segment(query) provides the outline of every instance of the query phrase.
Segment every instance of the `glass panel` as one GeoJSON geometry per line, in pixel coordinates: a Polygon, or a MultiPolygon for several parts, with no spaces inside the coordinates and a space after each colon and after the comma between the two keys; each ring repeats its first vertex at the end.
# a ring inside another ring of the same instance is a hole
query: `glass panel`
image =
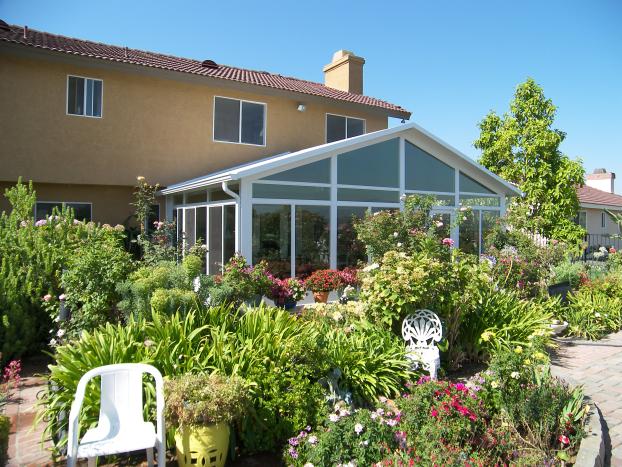
{"type": "Polygon", "coordinates": [[[201,244],[206,245],[207,243],[207,208],[203,207],[198,207],[200,208],[196,208],[196,233],[195,231],[196,242],[200,242],[201,244]]]}
{"type": "Polygon", "coordinates": [[[390,202],[399,203],[399,192],[397,191],[374,190],[343,188],[338,188],[338,201],[379,202],[390,202]]]}
{"type": "Polygon", "coordinates": [[[349,152],[338,155],[338,184],[355,185],[397,187],[399,186],[399,138],[390,140],[365,147],[349,152]]]}
{"type": "Polygon", "coordinates": [[[183,195],[174,195],[173,198],[173,204],[176,206],[183,204],[183,195]]]}
{"type": "Polygon", "coordinates": [[[491,197],[472,195],[460,195],[460,204],[463,206],[472,206],[495,207],[500,207],[500,198],[495,196],[491,197]]]}
{"type": "Polygon", "coordinates": [[[299,186],[253,183],[253,198],[289,199],[328,200],[330,200],[330,187],[299,186]]]}
{"type": "Polygon", "coordinates": [[[257,264],[261,260],[267,260],[270,270],[276,277],[289,277],[291,272],[291,209],[289,205],[269,205],[253,204],[253,213],[252,242],[253,264],[257,264]]]}
{"type": "Polygon", "coordinates": [[[207,199],[207,195],[206,191],[204,191],[200,192],[188,193],[186,196],[186,202],[189,203],[205,203],[207,199]]]}
{"type": "Polygon", "coordinates": [[[482,225],[481,230],[482,234],[481,245],[481,251],[485,253],[485,246],[486,238],[490,232],[495,228],[496,223],[500,217],[500,213],[497,211],[481,211],[481,221],[482,225]]]}
{"type": "Polygon", "coordinates": [[[577,215],[574,220],[575,223],[584,228],[586,228],[586,212],[584,211],[580,211],[582,212],[578,212],[577,215]]]}
{"type": "Polygon", "coordinates": [[[208,254],[209,260],[208,269],[208,273],[212,275],[222,274],[222,253],[223,249],[222,240],[222,206],[209,208],[209,234],[208,254]]]}
{"type": "Polygon", "coordinates": [[[466,253],[478,255],[480,242],[479,235],[479,221],[480,211],[468,211],[458,214],[462,216],[459,226],[459,248],[466,253]]]}
{"type": "Polygon", "coordinates": [[[330,158],[325,159],[288,170],[283,171],[264,178],[266,180],[268,180],[302,182],[317,183],[330,183],[330,158]]]}
{"type": "Polygon", "coordinates": [[[215,97],[214,116],[214,139],[218,141],[233,142],[239,142],[240,106],[240,101],[238,100],[215,97]]]}
{"type": "Polygon", "coordinates": [[[495,192],[487,188],[481,184],[470,177],[460,172],[459,176],[459,180],[460,192],[483,193],[494,194],[495,192]]]}
{"type": "Polygon", "coordinates": [[[364,134],[364,128],[365,124],[364,120],[360,119],[351,118],[347,118],[347,139],[352,137],[357,136],[364,134]]]}
{"type": "Polygon", "coordinates": [[[86,79],[86,109],[85,113],[88,117],[93,115],[93,80],[91,79],[86,79]]]}
{"type": "Polygon", "coordinates": [[[372,207],[371,210],[372,214],[378,212],[383,211],[398,212],[399,210],[399,208],[393,207],[372,207]]]}
{"type": "Polygon", "coordinates": [[[455,170],[451,167],[433,156],[407,141],[405,143],[405,183],[406,189],[413,190],[448,192],[455,192],[455,170]]]}
{"type": "Polygon", "coordinates": [[[73,209],[73,214],[75,219],[82,221],[87,221],[87,222],[92,220],[92,207],[90,203],[66,203],[66,206],[73,209]]]}
{"type": "Polygon", "coordinates": [[[316,270],[321,269],[327,269],[329,266],[329,250],[330,210],[330,206],[296,206],[296,251],[295,272],[296,276],[306,277],[316,270]]]}
{"type": "Polygon", "coordinates": [[[69,114],[80,115],[84,115],[84,79],[76,77],[69,77],[68,88],[68,107],[67,111],[69,114]]]}
{"type": "Polygon", "coordinates": [[[102,111],[102,81],[98,80],[94,80],[93,101],[93,111],[92,115],[96,117],[101,117],[102,111]]]}
{"type": "Polygon", "coordinates": [[[346,138],[346,118],[341,116],[329,115],[327,113],[326,126],[326,139],[327,143],[328,143],[344,139],[346,138]]]}
{"type": "Polygon", "coordinates": [[[55,207],[60,212],[62,208],[62,203],[42,202],[36,202],[36,221],[40,220],[47,219],[52,213],[55,207]]]}
{"type": "Polygon", "coordinates": [[[241,142],[251,144],[264,145],[264,110],[265,108],[263,104],[259,104],[246,102],[242,102],[242,127],[241,142]]]}
{"type": "Polygon", "coordinates": [[[360,262],[367,262],[367,256],[364,244],[357,239],[353,226],[353,222],[354,218],[363,219],[367,208],[360,207],[341,206],[337,208],[337,267],[340,269],[349,266],[355,266],[360,262]]]}
{"type": "Polygon", "coordinates": [[[184,221],[185,245],[186,249],[191,248],[195,243],[195,209],[186,209],[185,212],[184,221]]]}
{"type": "Polygon", "coordinates": [[[222,190],[215,190],[210,192],[210,201],[222,201],[231,200],[234,199],[222,190]]]}
{"type": "Polygon", "coordinates": [[[235,227],[235,205],[228,205],[223,207],[224,211],[223,246],[223,259],[226,264],[235,253],[235,238],[236,234],[235,227]]]}

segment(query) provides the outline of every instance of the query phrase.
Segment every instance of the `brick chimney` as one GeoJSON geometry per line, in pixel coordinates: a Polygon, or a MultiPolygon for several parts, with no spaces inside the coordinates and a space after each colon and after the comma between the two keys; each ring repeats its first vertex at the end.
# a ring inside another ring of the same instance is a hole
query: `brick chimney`
{"type": "Polygon", "coordinates": [[[593,173],[586,176],[586,185],[596,189],[610,193],[614,193],[615,184],[615,180],[616,176],[615,173],[609,172],[603,168],[595,169],[593,173]]]}
{"type": "Polygon", "coordinates": [[[356,56],[353,52],[345,50],[338,50],[333,56],[332,62],[323,68],[325,76],[325,85],[332,88],[357,94],[363,94],[363,66],[365,61],[362,57],[356,56]]]}

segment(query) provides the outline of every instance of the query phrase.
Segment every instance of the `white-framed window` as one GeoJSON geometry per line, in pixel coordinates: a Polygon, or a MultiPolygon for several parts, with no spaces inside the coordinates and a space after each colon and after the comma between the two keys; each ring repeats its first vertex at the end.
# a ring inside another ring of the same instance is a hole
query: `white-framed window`
{"type": "Polygon", "coordinates": [[[601,227],[602,229],[606,229],[607,225],[607,216],[606,212],[603,211],[601,214],[601,227]]]}
{"type": "Polygon", "coordinates": [[[326,116],[326,142],[328,143],[345,139],[364,134],[366,130],[366,121],[363,119],[327,113],[326,116]]]}
{"type": "Polygon", "coordinates": [[[67,80],[67,114],[70,115],[91,117],[98,118],[102,118],[103,96],[103,81],[99,79],[68,75],[67,80]]]}
{"type": "Polygon", "coordinates": [[[92,203],[88,202],[66,202],[44,201],[37,201],[35,207],[35,220],[40,220],[45,219],[51,215],[56,207],[59,211],[64,207],[72,208],[74,212],[74,218],[81,221],[92,221],[92,203]]]}
{"type": "Polygon", "coordinates": [[[266,143],[266,104],[262,103],[224,97],[214,96],[213,141],[264,146],[266,143]]]}

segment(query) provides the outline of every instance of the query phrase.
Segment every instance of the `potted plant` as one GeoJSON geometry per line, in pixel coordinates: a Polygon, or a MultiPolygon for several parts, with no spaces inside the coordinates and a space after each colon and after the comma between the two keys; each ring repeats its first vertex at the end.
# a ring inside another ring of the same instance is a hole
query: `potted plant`
{"type": "Polygon", "coordinates": [[[275,305],[283,308],[287,310],[293,309],[298,301],[303,299],[305,295],[305,287],[298,279],[294,278],[278,279],[280,278],[272,277],[272,286],[270,292],[270,298],[272,298],[275,303],[275,305]]]}
{"type": "Polygon", "coordinates": [[[339,292],[339,299],[340,303],[344,304],[351,300],[355,300],[357,295],[357,290],[359,286],[358,271],[356,268],[351,267],[347,267],[340,271],[341,285],[339,292]]]}
{"type": "Polygon", "coordinates": [[[339,271],[328,269],[318,270],[312,273],[305,281],[306,287],[312,291],[316,303],[327,303],[328,299],[328,295],[330,291],[338,289],[342,284],[341,276],[339,271]]]}
{"type": "Polygon", "coordinates": [[[272,284],[267,268],[267,264],[264,260],[253,266],[248,265],[245,258],[237,254],[231,258],[229,262],[225,267],[222,277],[221,284],[229,287],[234,290],[238,302],[244,302],[249,306],[258,306],[261,301],[263,295],[268,293],[272,284]]]}
{"type": "Polygon", "coordinates": [[[248,403],[248,393],[245,381],[238,377],[226,377],[215,374],[209,375],[192,375],[188,374],[165,381],[165,414],[168,423],[176,427],[175,438],[177,461],[180,467],[197,465],[224,466],[226,461],[230,434],[230,423],[242,416],[248,403]]]}

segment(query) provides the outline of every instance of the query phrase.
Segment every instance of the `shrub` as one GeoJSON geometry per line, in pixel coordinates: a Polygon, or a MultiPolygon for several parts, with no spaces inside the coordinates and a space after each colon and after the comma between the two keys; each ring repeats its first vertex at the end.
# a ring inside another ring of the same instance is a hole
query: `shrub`
{"type": "Polygon", "coordinates": [[[11,422],[10,418],[2,415],[0,415],[0,465],[6,465],[8,462],[8,450],[9,434],[11,426],[11,422]]]}
{"type": "Polygon", "coordinates": [[[568,306],[560,310],[560,318],[568,322],[568,334],[592,340],[596,340],[611,332],[618,331],[622,326],[622,299],[618,298],[612,298],[602,291],[589,288],[584,288],[569,296],[569,301],[568,306]]]}
{"type": "Polygon", "coordinates": [[[248,402],[248,394],[245,381],[238,377],[226,377],[215,374],[209,375],[188,375],[168,379],[165,384],[165,415],[169,423],[176,427],[195,426],[201,426],[218,423],[230,423],[242,416],[248,402]]]}
{"type": "Polygon", "coordinates": [[[286,301],[290,300],[296,302],[303,299],[306,293],[306,291],[302,282],[295,278],[280,279],[271,275],[272,284],[268,296],[278,305],[284,304],[286,301]]]}
{"type": "Polygon", "coordinates": [[[337,289],[342,286],[342,281],[340,272],[335,270],[325,269],[323,270],[315,270],[305,281],[305,286],[313,292],[329,292],[337,289]]]}
{"type": "Polygon", "coordinates": [[[577,288],[587,276],[584,264],[580,262],[574,262],[567,260],[553,267],[550,282],[552,284],[557,284],[567,282],[574,288],[577,288]]]}

